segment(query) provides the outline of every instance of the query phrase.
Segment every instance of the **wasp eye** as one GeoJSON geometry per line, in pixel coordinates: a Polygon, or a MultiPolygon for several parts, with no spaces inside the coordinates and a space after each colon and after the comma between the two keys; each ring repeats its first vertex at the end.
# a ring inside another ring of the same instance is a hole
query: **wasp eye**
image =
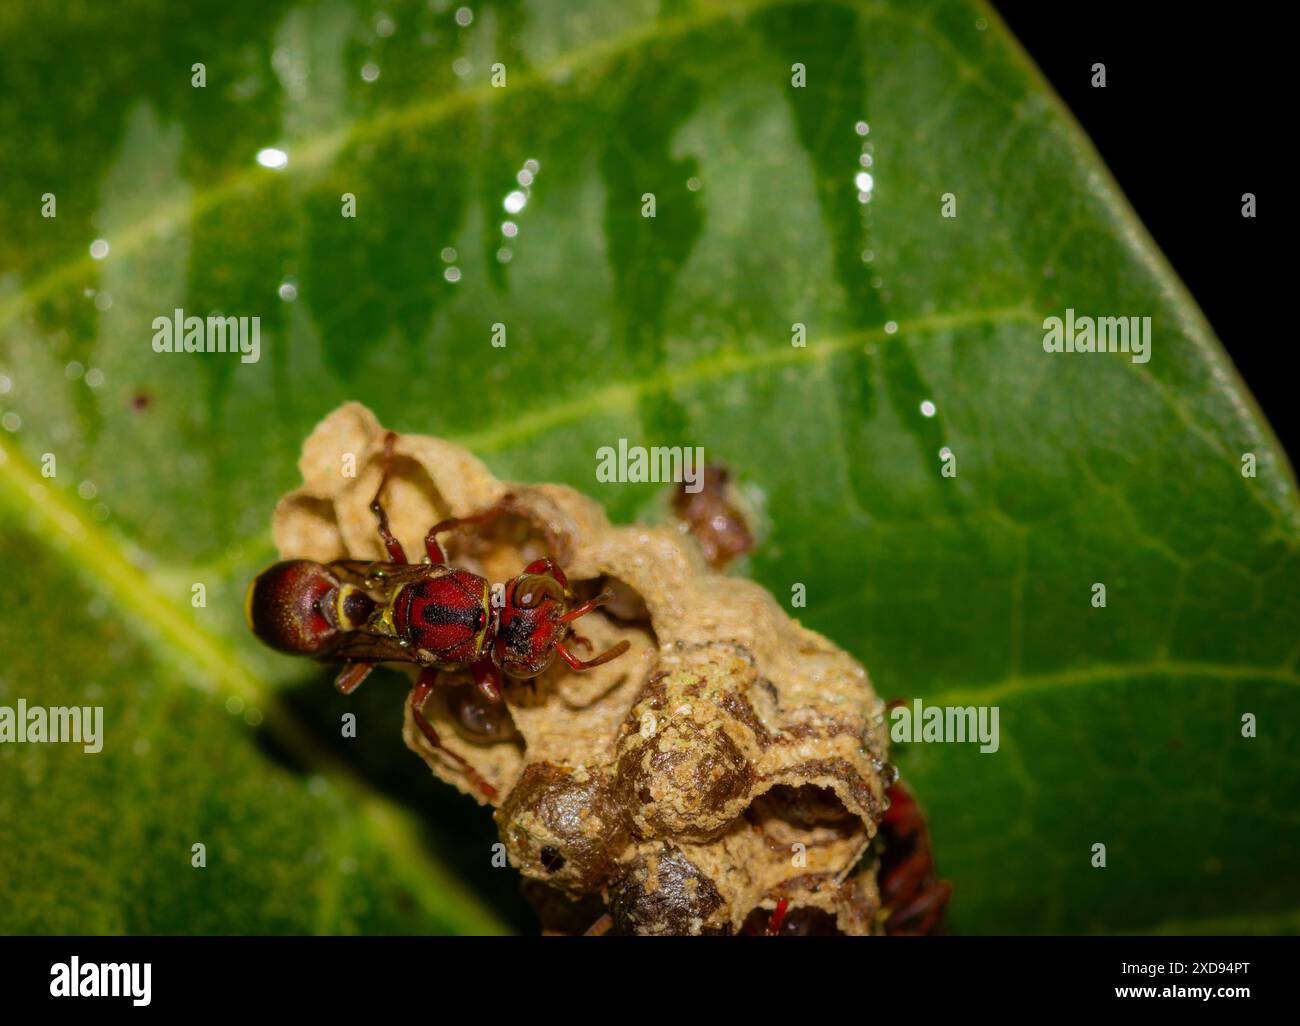
{"type": "Polygon", "coordinates": [[[514,604],[519,608],[530,609],[540,606],[546,597],[550,597],[562,602],[564,594],[563,587],[553,578],[536,574],[526,574],[516,580],[514,604]]]}

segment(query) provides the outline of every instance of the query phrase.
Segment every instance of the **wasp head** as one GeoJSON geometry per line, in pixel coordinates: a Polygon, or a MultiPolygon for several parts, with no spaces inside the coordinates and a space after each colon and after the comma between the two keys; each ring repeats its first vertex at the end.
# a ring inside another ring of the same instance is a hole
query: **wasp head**
{"type": "Polygon", "coordinates": [[[546,670],[556,654],[555,644],[564,640],[570,629],[566,618],[573,596],[565,581],[554,576],[554,572],[533,572],[531,567],[506,583],[492,654],[494,662],[511,677],[526,679],[537,676],[546,670]]]}

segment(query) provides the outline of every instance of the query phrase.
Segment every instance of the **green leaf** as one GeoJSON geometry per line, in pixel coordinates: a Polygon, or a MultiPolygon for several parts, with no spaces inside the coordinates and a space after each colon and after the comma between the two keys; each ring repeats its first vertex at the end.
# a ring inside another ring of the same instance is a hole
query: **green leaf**
{"type": "Polygon", "coordinates": [[[456,438],[508,479],[563,481],[600,498],[618,520],[661,513],[658,487],[595,483],[596,448],[615,443],[701,445],[762,501],[767,532],[745,569],[785,601],[797,581],[808,588],[802,619],[863,659],[881,695],[999,707],[1001,746],[901,745],[898,760],[929,813],[940,871],[955,883],[952,922],[960,932],[1276,930],[1300,928],[1300,790],[1294,762],[1300,707],[1297,490],[1285,458],[1213,335],[1070,118],[988,8],[973,2],[505,2],[477,4],[463,27],[452,4],[221,2],[203,17],[159,1],[79,6],[58,19],[36,4],[0,15],[0,425],[0,501],[6,586],[0,604],[0,704],[103,705],[104,751],[34,744],[0,746],[0,931],[264,932],[531,930],[512,875],[490,869],[491,817],[433,782],[400,742],[400,683],[381,676],[348,702],[333,695],[322,669],[267,653],[247,635],[240,606],[248,578],[273,557],[268,531],[274,500],[296,484],[300,441],[340,401],[361,399],[396,429],[456,438]],[[175,310],[261,317],[261,359],[154,352],[152,321],[175,310]],[[1151,316],[1152,357],[1044,353],[1043,320],[1069,308],[1084,316],[1151,316]],[[338,737],[343,712],[358,713],[359,739],[338,737]],[[271,146],[289,155],[278,172],[255,160],[271,146]],[[942,476],[941,448],[956,455],[957,477],[942,476]],[[207,87],[191,87],[192,63],[206,64],[207,87]],[[57,218],[41,217],[43,194],[56,194],[57,218]],[[193,844],[206,845],[207,868],[191,867],[193,844]]]}

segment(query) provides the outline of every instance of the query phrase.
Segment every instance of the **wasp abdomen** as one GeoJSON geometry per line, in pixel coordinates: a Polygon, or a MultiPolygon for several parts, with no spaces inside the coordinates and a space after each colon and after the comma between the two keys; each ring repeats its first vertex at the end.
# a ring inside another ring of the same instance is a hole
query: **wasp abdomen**
{"type": "Polygon", "coordinates": [[[249,589],[246,605],[247,620],[256,636],[272,648],[292,654],[316,655],[328,649],[339,633],[336,604],[340,582],[324,565],[306,560],[277,562],[253,580],[249,589]]]}

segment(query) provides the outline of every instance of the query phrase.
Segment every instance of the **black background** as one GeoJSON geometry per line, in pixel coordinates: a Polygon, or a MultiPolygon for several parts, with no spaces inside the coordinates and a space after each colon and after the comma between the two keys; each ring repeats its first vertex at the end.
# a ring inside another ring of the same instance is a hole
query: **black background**
{"type": "Polygon", "coordinates": [[[997,10],[1082,125],[1140,217],[1211,323],[1294,462],[1300,449],[1289,349],[1296,332],[1276,315],[1292,257],[1281,243],[1282,211],[1288,199],[1277,186],[1283,164],[1281,148],[1295,132],[1294,89],[1283,80],[1299,63],[1290,24],[1282,24],[1289,4],[1244,3],[1225,6],[1144,2],[1059,3],[1047,0],[997,0],[997,10]],[[1243,219],[1241,195],[1255,193],[1258,216],[1243,219]],[[1106,65],[1106,88],[1092,87],[1092,64],[1106,65]]]}
{"type": "Polygon", "coordinates": [[[1128,1018],[1212,1018],[1217,1023],[1288,1021],[1275,1013],[1294,1000],[1295,939],[1258,937],[930,938],[846,942],[838,938],[644,938],[476,940],[472,938],[37,938],[0,939],[0,995],[11,1020],[101,1022],[105,1016],[181,1021],[245,1022],[252,1012],[284,1012],[287,1022],[390,1023],[405,1016],[434,1023],[589,1021],[599,1024],[645,1021],[768,1024],[881,1021],[909,1026],[950,1016],[954,1022],[996,1021],[1012,1010],[1035,1023],[1127,1008],[1128,1018]],[[51,966],[74,956],[84,963],[151,963],[151,1005],[136,1009],[127,998],[50,997],[51,966]],[[1249,997],[1118,997],[1115,989],[1134,986],[1247,987],[1249,997]],[[1123,964],[1173,964],[1185,967],[1179,976],[1124,973],[1123,964]],[[1232,973],[1197,974],[1195,969],[1222,963],[1249,965],[1232,973]]]}

